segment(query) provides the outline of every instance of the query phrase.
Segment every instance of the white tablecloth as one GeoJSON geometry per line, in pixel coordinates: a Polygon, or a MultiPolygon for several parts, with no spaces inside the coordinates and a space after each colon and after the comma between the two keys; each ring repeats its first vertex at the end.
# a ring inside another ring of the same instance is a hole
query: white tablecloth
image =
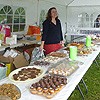
{"type": "Polygon", "coordinates": [[[83,65],[79,65],[79,67],[72,75],[68,77],[68,83],[56,96],[51,99],[46,99],[46,98],[42,96],[36,95],[31,94],[29,90],[29,86],[32,84],[19,83],[15,83],[11,82],[8,78],[6,78],[0,81],[0,84],[7,83],[12,83],[18,86],[21,91],[22,94],[20,99],[18,100],[67,100],[71,94],[74,90],[75,88],[78,84],[82,78],[89,68],[93,62],[95,58],[96,58],[100,51],[100,47],[99,46],[97,47],[97,46],[95,47],[97,51],[93,51],[92,54],[87,55],[89,56],[81,56],[76,59],[79,61],[84,62],[84,63],[83,65]]]}

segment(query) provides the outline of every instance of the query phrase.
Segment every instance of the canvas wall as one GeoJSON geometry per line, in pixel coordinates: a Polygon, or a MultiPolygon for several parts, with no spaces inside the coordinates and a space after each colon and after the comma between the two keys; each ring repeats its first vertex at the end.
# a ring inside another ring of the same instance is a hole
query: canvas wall
{"type": "Polygon", "coordinates": [[[94,21],[99,13],[100,15],[100,6],[95,6],[97,5],[91,6],[87,5],[89,6],[84,5],[86,6],[74,6],[70,7],[72,6],[68,7],[67,8],[67,24],[68,26],[72,25],[78,27],[78,15],[82,13],[87,13],[89,16],[90,17],[92,13],[93,15],[93,16],[94,21]]]}
{"type": "Polygon", "coordinates": [[[47,10],[51,7],[56,7],[58,11],[59,15],[59,18],[61,21],[63,33],[65,33],[66,27],[65,23],[66,21],[66,6],[64,5],[62,5],[46,1],[42,0],[39,2],[37,1],[39,0],[0,0],[0,7],[1,9],[4,5],[8,5],[12,7],[14,12],[18,7],[24,7],[24,8],[26,11],[26,26],[31,25],[33,25],[37,22],[38,25],[39,23],[40,14],[41,10],[45,10],[45,13],[47,13],[47,10]]]}

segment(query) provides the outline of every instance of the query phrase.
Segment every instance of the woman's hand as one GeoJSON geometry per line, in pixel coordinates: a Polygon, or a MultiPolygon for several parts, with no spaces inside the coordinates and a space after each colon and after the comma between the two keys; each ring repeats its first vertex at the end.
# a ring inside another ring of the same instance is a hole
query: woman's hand
{"type": "Polygon", "coordinates": [[[40,48],[40,50],[43,50],[43,47],[45,46],[41,45],[40,48]]]}
{"type": "Polygon", "coordinates": [[[64,48],[64,41],[60,41],[60,43],[64,48]]]}
{"type": "Polygon", "coordinates": [[[41,42],[40,50],[43,50],[44,46],[44,41],[41,42]]]}

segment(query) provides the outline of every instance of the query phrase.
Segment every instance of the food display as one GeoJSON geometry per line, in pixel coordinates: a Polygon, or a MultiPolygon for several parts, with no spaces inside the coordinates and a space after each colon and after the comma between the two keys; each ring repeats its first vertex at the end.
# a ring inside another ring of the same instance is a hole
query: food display
{"type": "Polygon", "coordinates": [[[67,76],[71,75],[78,67],[78,65],[76,64],[70,65],[72,64],[66,63],[60,63],[60,64],[54,67],[49,70],[49,73],[56,74],[60,75],[67,76]]]}
{"type": "Polygon", "coordinates": [[[67,79],[64,77],[57,75],[47,75],[43,77],[39,82],[32,84],[30,88],[30,92],[33,94],[37,94],[42,95],[50,99],[51,98],[55,96],[67,83],[67,79]]]}
{"type": "Polygon", "coordinates": [[[46,70],[36,66],[27,66],[29,67],[24,67],[16,70],[10,73],[9,77],[12,81],[19,82],[26,82],[37,79],[38,78],[42,77],[43,74],[44,76],[45,71],[46,70]]]}
{"type": "Polygon", "coordinates": [[[50,63],[56,63],[60,61],[62,59],[58,57],[48,56],[44,58],[43,57],[42,61],[46,61],[50,63]]]}
{"type": "Polygon", "coordinates": [[[100,44],[100,39],[98,40],[94,40],[93,39],[92,44],[97,45],[95,44],[100,44]]]}
{"type": "Polygon", "coordinates": [[[38,61],[40,60],[36,61],[33,63],[34,65],[45,66],[49,66],[51,64],[49,62],[45,61],[38,61]]]}
{"type": "Polygon", "coordinates": [[[89,34],[90,37],[94,40],[100,40],[100,34],[89,34]]]}
{"type": "Polygon", "coordinates": [[[68,47],[72,46],[76,46],[78,49],[82,49],[84,47],[84,43],[82,42],[75,42],[68,44],[68,47]]]}
{"type": "Polygon", "coordinates": [[[86,55],[91,54],[93,50],[92,48],[85,48],[83,49],[78,51],[78,55],[84,55],[82,56],[86,55]]]}
{"type": "Polygon", "coordinates": [[[13,84],[4,84],[0,85],[0,97],[3,98],[1,97],[10,98],[8,99],[7,100],[11,99],[9,100],[17,100],[21,97],[21,93],[18,87],[13,84]]]}
{"type": "Polygon", "coordinates": [[[65,53],[57,52],[53,52],[47,55],[49,55],[50,56],[63,58],[67,56],[66,55],[65,53]]]}

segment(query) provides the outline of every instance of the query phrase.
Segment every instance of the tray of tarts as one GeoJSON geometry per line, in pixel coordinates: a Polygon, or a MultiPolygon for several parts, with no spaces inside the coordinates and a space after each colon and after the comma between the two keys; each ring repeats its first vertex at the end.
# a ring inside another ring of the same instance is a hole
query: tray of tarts
{"type": "Polygon", "coordinates": [[[21,92],[17,86],[13,84],[7,83],[9,84],[4,84],[0,85],[0,100],[18,100],[21,96],[21,92]]]}
{"type": "Polygon", "coordinates": [[[29,82],[34,81],[34,82],[41,78],[42,78],[46,71],[46,69],[38,66],[26,66],[28,67],[23,67],[15,70],[10,73],[9,76],[8,76],[11,81],[16,82],[29,82]]]}
{"type": "Polygon", "coordinates": [[[66,48],[63,50],[65,50],[69,51],[69,47],[71,46],[75,46],[80,50],[81,49],[85,46],[83,42],[71,42],[73,43],[68,44],[66,48]]]}
{"type": "Polygon", "coordinates": [[[33,94],[40,95],[45,97],[49,99],[53,97],[60,91],[61,91],[61,90],[67,83],[67,78],[62,76],[57,75],[53,75],[52,73],[52,75],[48,74],[46,75],[42,78],[42,79],[37,82],[32,84],[30,87],[30,92],[33,94]]]}
{"type": "Polygon", "coordinates": [[[65,53],[57,52],[53,52],[47,55],[50,56],[62,58],[65,58],[67,55],[65,53]]]}

